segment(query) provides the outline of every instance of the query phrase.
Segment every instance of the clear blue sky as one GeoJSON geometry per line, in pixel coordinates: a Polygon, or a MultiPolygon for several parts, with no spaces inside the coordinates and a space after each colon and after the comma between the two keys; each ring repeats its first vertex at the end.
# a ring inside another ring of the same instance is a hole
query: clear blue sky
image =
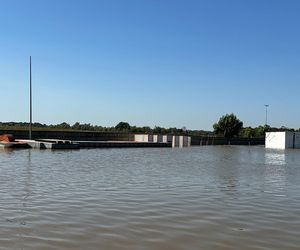
{"type": "Polygon", "coordinates": [[[42,123],[60,123],[64,121],[72,124],[76,122],[96,124],[106,126],[114,126],[120,121],[126,121],[133,125],[159,126],[211,130],[213,123],[217,121],[221,115],[234,112],[243,122],[245,126],[257,126],[265,123],[265,111],[264,104],[270,104],[268,120],[271,126],[300,127],[300,1],[294,0],[180,0],[50,0],[46,1],[34,0],[0,0],[0,53],[1,121],[28,121],[29,93],[28,81],[29,77],[29,56],[32,55],[33,65],[34,105],[33,120],[42,123]]]}

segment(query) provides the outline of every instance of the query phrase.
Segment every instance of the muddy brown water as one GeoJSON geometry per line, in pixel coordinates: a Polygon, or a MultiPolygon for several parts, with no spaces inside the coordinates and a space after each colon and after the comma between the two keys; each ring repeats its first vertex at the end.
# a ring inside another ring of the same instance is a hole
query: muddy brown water
{"type": "Polygon", "coordinates": [[[127,249],[133,250],[148,249],[276,249],[300,249],[300,150],[274,151],[258,147],[236,146],[204,146],[180,149],[160,148],[138,149],[96,149],[72,151],[54,151],[20,150],[12,151],[0,150],[0,249],[127,249]]]}

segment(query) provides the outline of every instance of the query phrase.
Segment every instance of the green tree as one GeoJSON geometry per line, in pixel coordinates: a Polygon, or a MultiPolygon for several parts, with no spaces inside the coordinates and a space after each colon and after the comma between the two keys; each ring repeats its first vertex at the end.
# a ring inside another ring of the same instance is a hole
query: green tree
{"type": "Polygon", "coordinates": [[[53,125],[54,128],[59,129],[70,129],[71,128],[70,124],[69,124],[65,122],[55,125],[53,125]]]}
{"type": "Polygon", "coordinates": [[[129,123],[125,122],[119,122],[115,127],[116,130],[122,131],[126,131],[130,130],[131,126],[130,127],[129,123]]]}
{"type": "Polygon", "coordinates": [[[164,128],[163,127],[155,126],[153,130],[153,133],[158,134],[166,134],[167,132],[168,131],[164,128]]]}
{"type": "Polygon", "coordinates": [[[148,126],[145,126],[141,128],[142,131],[140,132],[147,133],[151,133],[152,129],[148,126]]]}
{"type": "Polygon", "coordinates": [[[271,131],[271,129],[269,125],[267,125],[261,126],[263,125],[256,127],[255,130],[255,136],[257,137],[261,137],[265,136],[265,132],[271,131]]]}
{"type": "Polygon", "coordinates": [[[77,122],[72,125],[72,129],[77,130],[81,129],[80,128],[80,124],[81,123],[77,122]]]}
{"type": "Polygon", "coordinates": [[[246,138],[251,138],[255,136],[255,130],[251,127],[247,127],[245,128],[244,128],[242,132],[242,136],[246,138]]]}
{"type": "Polygon", "coordinates": [[[243,126],[243,122],[241,122],[233,113],[231,114],[227,114],[221,117],[218,122],[213,125],[214,133],[223,135],[227,140],[230,140],[233,136],[238,135],[241,130],[243,126]]]}

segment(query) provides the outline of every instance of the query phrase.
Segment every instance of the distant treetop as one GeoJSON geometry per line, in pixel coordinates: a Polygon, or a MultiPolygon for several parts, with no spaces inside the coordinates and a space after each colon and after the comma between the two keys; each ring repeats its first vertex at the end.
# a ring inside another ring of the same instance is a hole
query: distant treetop
{"type": "Polygon", "coordinates": [[[221,117],[218,122],[213,125],[214,131],[216,134],[220,134],[224,136],[225,138],[229,139],[239,134],[243,126],[243,122],[241,121],[232,113],[233,114],[227,114],[221,117]]]}

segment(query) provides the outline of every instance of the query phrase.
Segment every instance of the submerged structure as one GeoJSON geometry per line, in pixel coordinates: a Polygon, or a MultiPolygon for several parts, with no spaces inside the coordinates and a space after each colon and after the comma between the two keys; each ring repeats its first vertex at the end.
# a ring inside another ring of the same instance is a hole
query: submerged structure
{"type": "Polygon", "coordinates": [[[266,132],[265,137],[265,146],[266,148],[277,149],[299,148],[300,148],[300,132],[295,132],[285,131],[283,132],[266,132]]]}
{"type": "Polygon", "coordinates": [[[0,148],[27,148],[30,146],[25,142],[19,141],[14,139],[13,135],[9,134],[3,134],[5,135],[0,135],[0,148]]]}
{"type": "Polygon", "coordinates": [[[162,135],[142,134],[135,134],[134,136],[134,140],[135,142],[144,143],[154,143],[158,145],[160,143],[169,145],[173,147],[190,147],[191,145],[191,137],[189,136],[184,136],[166,135],[162,135]]]}

